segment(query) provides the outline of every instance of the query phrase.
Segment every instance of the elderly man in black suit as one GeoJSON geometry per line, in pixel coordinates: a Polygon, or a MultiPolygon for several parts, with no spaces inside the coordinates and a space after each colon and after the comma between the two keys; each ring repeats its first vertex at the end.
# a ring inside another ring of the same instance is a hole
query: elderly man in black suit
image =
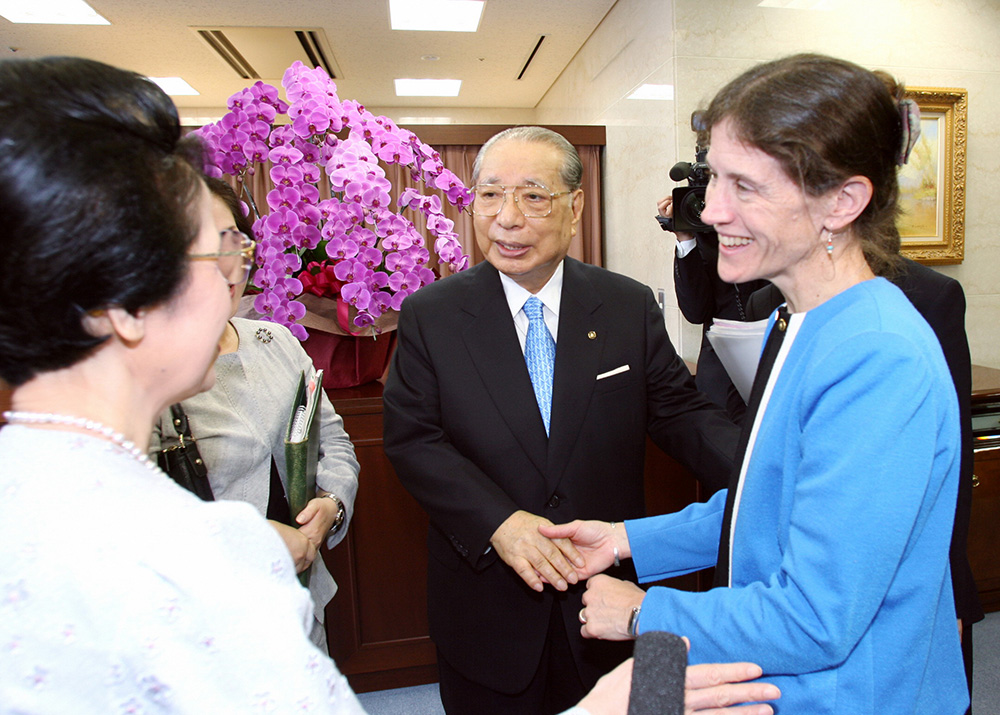
{"type": "Polygon", "coordinates": [[[437,645],[442,699],[448,713],[555,713],[578,700],[604,671],[629,654],[618,644],[583,640],[577,620],[585,584],[577,582],[573,545],[541,536],[538,525],[581,519],[623,520],[644,515],[643,469],[646,434],[714,490],[726,484],[738,429],[700,392],[672,346],[650,288],[628,278],[565,257],[584,205],[578,152],[560,135],[538,127],[515,127],[492,138],[481,150],[474,167],[476,240],[487,260],[471,269],[425,287],[408,298],[401,311],[396,352],[384,393],[385,449],[401,480],[430,515],[428,593],[431,635],[437,645]]]}

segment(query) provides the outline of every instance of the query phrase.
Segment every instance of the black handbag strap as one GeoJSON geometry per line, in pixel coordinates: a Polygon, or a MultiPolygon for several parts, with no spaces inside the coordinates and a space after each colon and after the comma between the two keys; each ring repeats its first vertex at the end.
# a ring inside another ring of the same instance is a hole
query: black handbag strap
{"type": "Polygon", "coordinates": [[[180,403],[174,403],[170,408],[173,425],[178,436],[193,441],[193,439],[188,419],[180,403]]]}
{"type": "Polygon", "coordinates": [[[205,501],[214,501],[214,497],[208,477],[208,468],[200,454],[195,438],[192,434],[187,416],[180,404],[175,402],[170,408],[172,423],[178,436],[179,444],[175,446],[161,449],[157,456],[159,465],[173,480],[205,501]]]}

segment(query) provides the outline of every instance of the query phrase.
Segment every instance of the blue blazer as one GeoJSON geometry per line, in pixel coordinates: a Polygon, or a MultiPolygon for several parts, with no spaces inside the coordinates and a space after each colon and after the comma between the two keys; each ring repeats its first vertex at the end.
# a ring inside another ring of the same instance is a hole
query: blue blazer
{"type": "MultiPolygon", "coordinates": [[[[857,285],[805,314],[760,422],[733,531],[732,586],[696,595],[651,587],[642,606],[640,630],[668,630],[691,638],[691,662],[751,660],[762,665],[765,678],[782,689],[779,712],[820,714],[963,713],[968,704],[948,560],[960,465],[958,406],[951,378],[935,335],[898,289],[881,278],[857,285]]],[[[637,573],[642,581],[653,581],[713,563],[717,551],[701,546],[719,534],[726,495],[721,491],[708,503],[693,506],[677,514],[626,523],[637,573]]]]}

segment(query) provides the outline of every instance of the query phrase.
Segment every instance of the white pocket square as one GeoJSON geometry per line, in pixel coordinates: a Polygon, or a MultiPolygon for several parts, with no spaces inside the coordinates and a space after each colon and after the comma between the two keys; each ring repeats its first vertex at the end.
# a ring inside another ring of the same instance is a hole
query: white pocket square
{"type": "Polygon", "coordinates": [[[622,373],[626,372],[630,370],[630,366],[626,364],[612,370],[597,375],[596,380],[600,380],[622,373]]]}

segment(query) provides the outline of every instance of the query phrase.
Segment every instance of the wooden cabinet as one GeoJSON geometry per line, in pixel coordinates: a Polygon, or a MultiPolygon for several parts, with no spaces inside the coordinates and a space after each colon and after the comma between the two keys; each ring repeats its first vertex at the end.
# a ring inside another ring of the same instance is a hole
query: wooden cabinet
{"type": "Polygon", "coordinates": [[[1000,523],[1000,447],[976,452],[974,463],[973,500],[968,540],[968,555],[984,610],[988,612],[1000,610],[1000,523]]]}
{"type": "Polygon", "coordinates": [[[968,539],[968,556],[984,610],[988,612],[1000,610],[1000,418],[1000,370],[973,365],[973,388],[972,401],[974,437],[976,445],[973,471],[974,475],[972,509],[968,539]]]}
{"type": "Polygon", "coordinates": [[[338,585],[338,592],[327,608],[327,633],[331,654],[357,693],[437,681],[435,648],[428,635],[426,604],[427,532],[429,518],[400,483],[382,449],[382,385],[376,382],[358,387],[327,391],[353,442],[361,470],[354,515],[347,536],[332,552],[324,550],[324,558],[338,585]]]}

